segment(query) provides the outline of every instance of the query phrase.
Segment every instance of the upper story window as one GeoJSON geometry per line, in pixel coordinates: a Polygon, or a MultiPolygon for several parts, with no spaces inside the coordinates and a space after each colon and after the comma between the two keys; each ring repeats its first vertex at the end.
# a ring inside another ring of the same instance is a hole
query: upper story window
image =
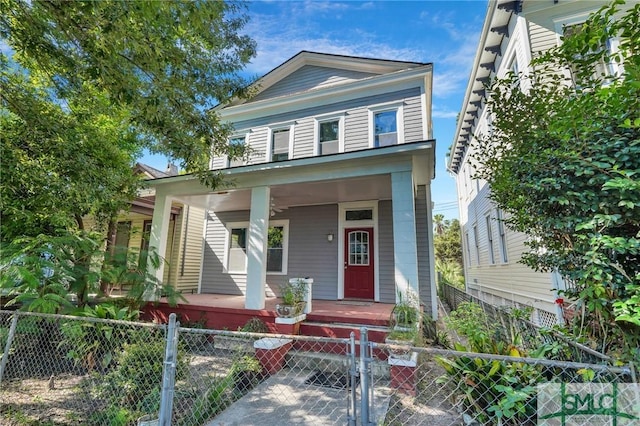
{"type": "Polygon", "coordinates": [[[335,114],[318,117],[315,118],[314,137],[315,142],[314,151],[314,155],[324,155],[338,153],[344,151],[344,113],[336,115],[335,114]]]}
{"type": "Polygon", "coordinates": [[[274,162],[288,160],[290,157],[289,153],[290,141],[292,132],[290,126],[289,128],[283,129],[273,130],[272,133],[270,151],[270,161],[274,162]]]}
{"type": "Polygon", "coordinates": [[[395,103],[371,107],[369,110],[370,122],[370,147],[384,147],[404,143],[404,134],[403,111],[402,103],[395,103]]]}
{"type": "Polygon", "coordinates": [[[229,139],[229,148],[228,163],[228,167],[232,167],[241,166],[245,164],[246,136],[234,136],[229,139]]]}
{"type": "Polygon", "coordinates": [[[339,152],[339,136],[340,124],[339,120],[332,120],[319,123],[319,154],[322,155],[335,153],[339,152]]]}
{"type": "Polygon", "coordinates": [[[398,144],[397,119],[397,111],[386,111],[384,112],[375,113],[374,118],[374,146],[377,147],[393,145],[398,144]]]}
{"type": "MultiPolygon", "coordinates": [[[[591,78],[605,84],[609,82],[609,78],[620,73],[620,65],[615,60],[609,59],[618,49],[618,39],[608,39],[599,41],[596,48],[575,57],[575,61],[584,60],[588,60],[592,67],[591,75],[579,75],[578,70],[583,67],[575,66],[570,66],[568,70],[573,85],[577,88],[589,83],[585,81],[591,78]],[[605,53],[605,56],[599,56],[597,61],[588,58],[592,53],[605,53]]],[[[557,34],[561,34],[563,39],[573,36],[579,35],[584,29],[584,20],[585,22],[589,14],[580,14],[555,22],[557,34]]]]}

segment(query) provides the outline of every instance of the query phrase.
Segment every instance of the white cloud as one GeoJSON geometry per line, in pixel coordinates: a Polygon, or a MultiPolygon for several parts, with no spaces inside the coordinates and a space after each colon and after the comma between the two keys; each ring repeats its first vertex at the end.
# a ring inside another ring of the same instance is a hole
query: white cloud
{"type": "Polygon", "coordinates": [[[312,22],[307,22],[298,15],[297,20],[288,22],[280,15],[254,15],[246,28],[247,33],[257,42],[258,49],[256,57],[248,67],[250,73],[261,75],[271,70],[302,50],[306,50],[327,53],[346,55],[420,62],[424,60],[424,51],[416,48],[395,48],[388,44],[377,41],[375,34],[356,29],[351,29],[347,37],[344,33],[333,33],[315,29],[312,22]]]}
{"type": "Polygon", "coordinates": [[[451,110],[445,107],[442,109],[437,105],[433,105],[432,113],[432,117],[435,118],[439,118],[448,119],[455,118],[457,117],[459,112],[451,110]]]}

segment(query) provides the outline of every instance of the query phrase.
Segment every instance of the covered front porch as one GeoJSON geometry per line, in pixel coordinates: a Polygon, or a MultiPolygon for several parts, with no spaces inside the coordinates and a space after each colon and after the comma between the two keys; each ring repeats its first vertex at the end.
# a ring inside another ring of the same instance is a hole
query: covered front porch
{"type": "MultiPolygon", "coordinates": [[[[291,277],[309,277],[314,279],[312,297],[314,301],[331,301],[326,310],[341,312],[340,306],[357,307],[347,299],[363,299],[368,303],[365,307],[395,303],[401,295],[416,294],[429,311],[435,312],[435,292],[430,237],[430,190],[432,142],[414,143],[320,157],[303,158],[275,163],[255,164],[222,170],[230,186],[212,191],[190,175],[156,180],[152,184],[156,190],[156,201],[151,232],[151,246],[162,251],[166,242],[168,205],[173,201],[201,208],[207,212],[204,232],[201,276],[198,291],[202,296],[233,295],[223,303],[238,303],[231,308],[274,314],[275,306],[280,286],[291,277]],[[353,273],[357,266],[362,274],[353,273]]],[[[151,272],[161,278],[162,266],[151,272]]]]}
{"type": "MultiPolygon", "coordinates": [[[[264,309],[245,309],[245,296],[218,294],[183,294],[184,300],[174,307],[169,306],[166,299],[162,299],[156,304],[148,304],[144,310],[144,318],[165,323],[170,313],[178,313],[184,327],[191,327],[196,323],[210,329],[227,330],[237,330],[246,324],[248,320],[256,317],[263,321],[272,332],[277,333],[275,325],[276,311],[276,304],[283,302],[279,297],[266,297],[264,309]]],[[[306,319],[301,325],[300,333],[304,335],[343,338],[348,338],[351,331],[358,331],[359,326],[368,326],[370,338],[375,341],[376,337],[384,339],[394,305],[389,303],[349,301],[332,301],[314,299],[312,311],[306,314],[306,319]]]]}

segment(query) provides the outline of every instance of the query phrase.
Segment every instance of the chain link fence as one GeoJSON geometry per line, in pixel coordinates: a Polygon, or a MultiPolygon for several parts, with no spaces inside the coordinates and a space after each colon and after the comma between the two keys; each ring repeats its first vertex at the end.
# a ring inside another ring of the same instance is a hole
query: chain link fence
{"type": "Polygon", "coordinates": [[[313,425],[521,425],[536,424],[537,386],[541,384],[600,382],[622,384],[636,382],[632,368],[482,354],[369,342],[366,328],[346,339],[265,334],[265,325],[255,318],[245,331],[226,331],[181,327],[174,319],[167,325],[0,311],[0,342],[3,352],[0,368],[0,424],[7,425],[264,425],[304,424],[313,425]]]}

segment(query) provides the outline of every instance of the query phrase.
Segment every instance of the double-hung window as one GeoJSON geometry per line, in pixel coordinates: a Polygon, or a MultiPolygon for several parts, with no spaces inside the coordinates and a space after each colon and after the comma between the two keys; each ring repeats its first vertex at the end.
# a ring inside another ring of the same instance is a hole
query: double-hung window
{"type": "MultiPolygon", "coordinates": [[[[271,221],[269,225],[268,234],[266,270],[270,274],[287,274],[288,242],[288,221],[284,220],[279,221],[271,221]]],[[[232,223],[227,226],[228,238],[226,256],[226,273],[245,274],[247,269],[248,229],[249,225],[246,221],[239,223],[232,223]]]]}
{"type": "Polygon", "coordinates": [[[327,121],[319,122],[319,145],[318,150],[320,155],[339,153],[339,144],[340,122],[341,121],[336,119],[327,121]]]}
{"type": "Polygon", "coordinates": [[[245,164],[246,138],[245,136],[234,136],[229,139],[228,160],[228,167],[234,167],[241,166],[245,164]]]}
{"type": "Polygon", "coordinates": [[[488,243],[489,257],[490,264],[495,264],[494,243],[493,237],[492,220],[490,214],[487,214],[485,218],[486,220],[486,227],[488,243]]]}
{"type": "MultiPolygon", "coordinates": [[[[591,74],[587,75],[583,73],[580,76],[579,71],[582,67],[574,64],[569,68],[570,76],[575,88],[588,87],[591,79],[606,84],[612,76],[619,74],[621,65],[611,58],[612,54],[617,51],[619,40],[610,38],[605,40],[601,40],[596,48],[590,51],[575,57],[575,61],[588,61],[592,66],[591,74]],[[593,54],[597,54],[597,60],[589,57],[593,54]]],[[[589,15],[586,14],[580,14],[555,23],[557,33],[562,35],[562,39],[574,36],[579,36],[584,30],[585,21],[589,15]]]]}
{"type": "Polygon", "coordinates": [[[375,148],[389,146],[404,143],[403,105],[400,103],[369,107],[370,127],[370,146],[375,148]]]}
{"type": "Polygon", "coordinates": [[[498,228],[499,242],[499,247],[501,258],[502,263],[508,263],[508,256],[506,235],[505,231],[503,215],[502,211],[500,209],[496,209],[496,220],[498,228]]]}
{"type": "Polygon", "coordinates": [[[325,155],[344,152],[344,113],[336,114],[332,114],[315,117],[314,136],[315,143],[314,150],[314,155],[325,155]]]}
{"type": "Polygon", "coordinates": [[[475,248],[476,260],[477,265],[480,265],[480,244],[478,230],[477,225],[473,225],[473,235],[475,248]]]}
{"type": "Polygon", "coordinates": [[[291,127],[286,127],[288,128],[274,130],[272,131],[271,146],[271,161],[274,162],[280,161],[284,161],[289,159],[289,152],[291,132],[291,127]]]}

